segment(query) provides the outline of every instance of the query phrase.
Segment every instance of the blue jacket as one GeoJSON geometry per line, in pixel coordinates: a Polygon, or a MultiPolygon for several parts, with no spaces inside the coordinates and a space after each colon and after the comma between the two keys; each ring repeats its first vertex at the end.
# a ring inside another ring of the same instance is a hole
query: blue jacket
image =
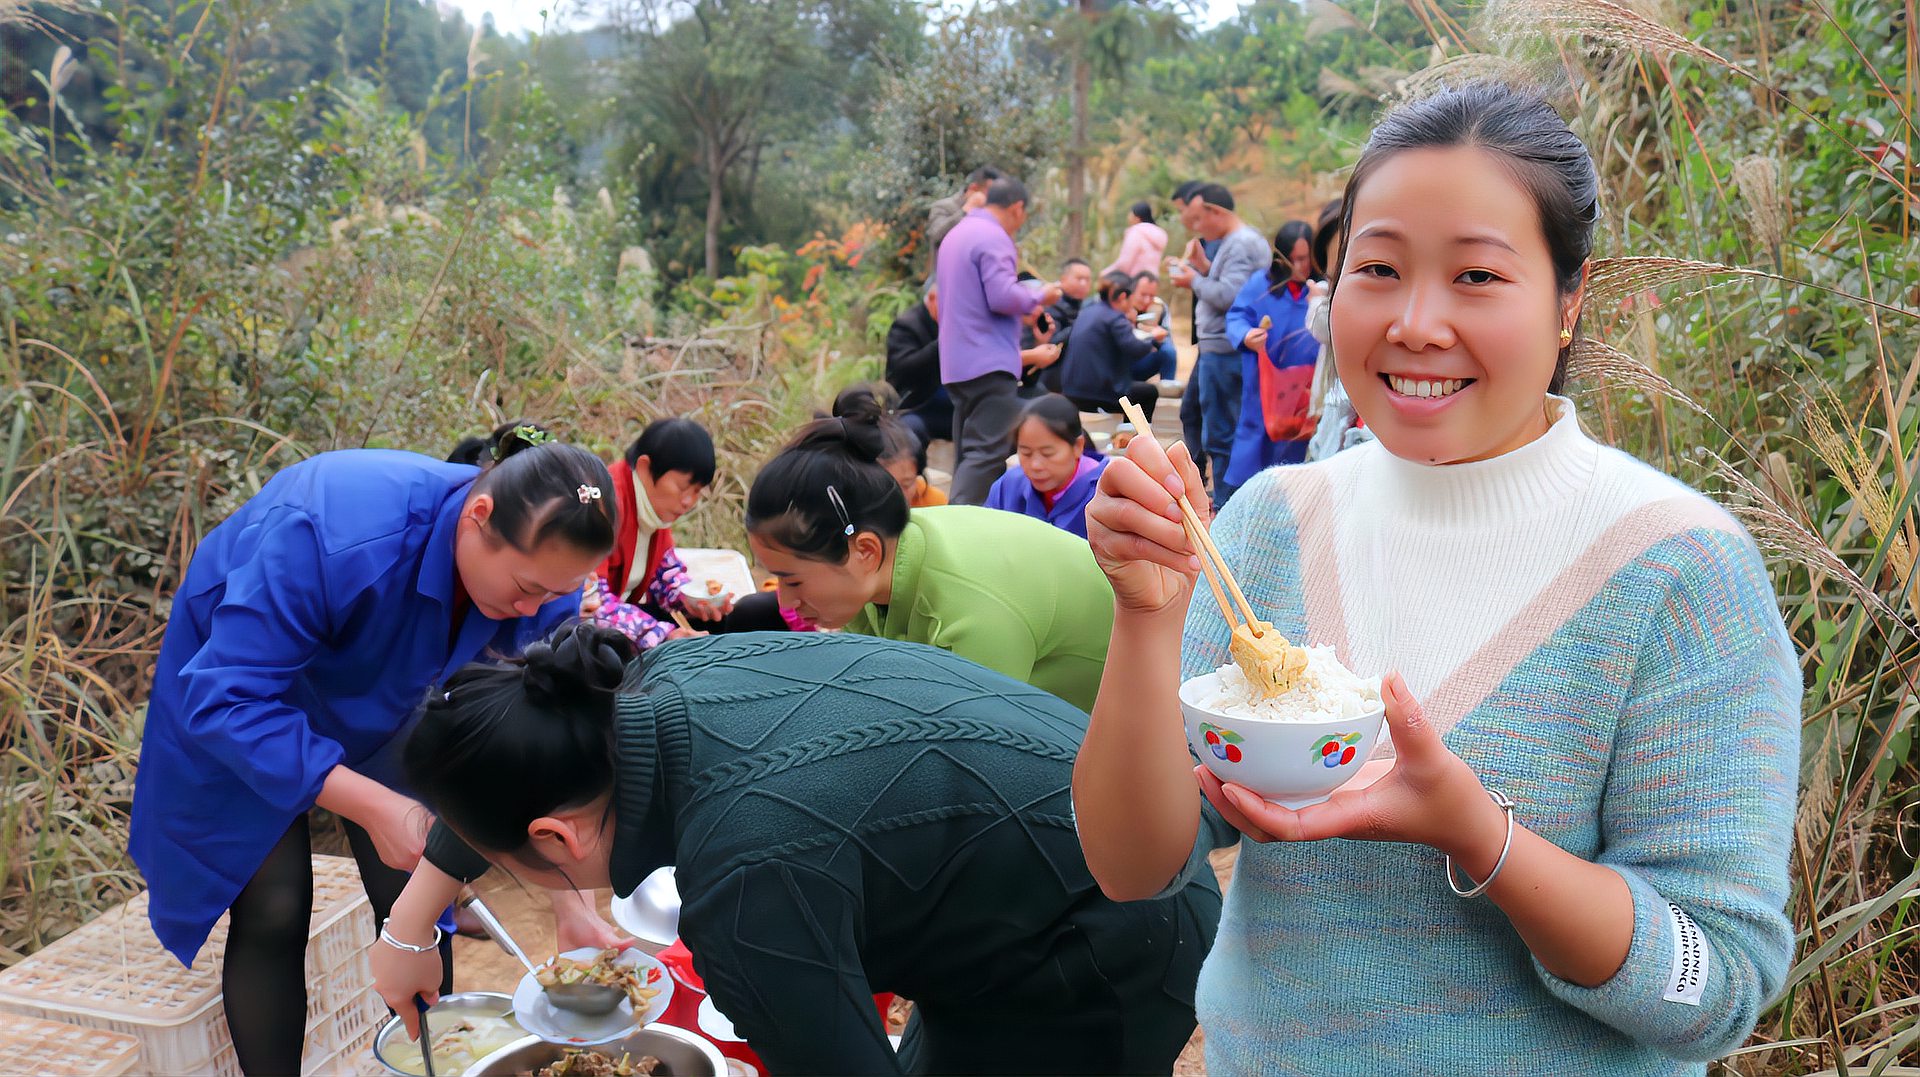
{"type": "Polygon", "coordinates": [[[167,949],[189,965],[210,931],[297,816],[313,806],[328,771],[341,764],[395,787],[399,744],[433,684],[484,653],[514,654],[577,611],[577,595],[556,597],[531,618],[495,622],[469,606],[457,637],[449,639],[454,598],[456,525],[477,469],[396,451],[358,450],[327,453],[285,469],[200,543],[173,602],[147,711],[132,813],[130,851],[150,887],[153,930],[167,949]]]}
{"type": "Polygon", "coordinates": [[[1028,515],[1083,538],[1087,538],[1086,510],[1094,495],[1099,478],[1108,461],[1102,454],[1090,447],[1085,450],[1084,458],[1093,460],[1096,466],[1082,471],[1061,491],[1050,510],[1021,467],[1010,467],[990,490],[985,507],[1028,515]]]}
{"type": "Polygon", "coordinates": [[[1269,291],[1269,271],[1261,270],[1248,279],[1226,314],[1226,339],[1240,348],[1243,376],[1242,403],[1225,482],[1236,488],[1270,466],[1303,462],[1312,431],[1308,427],[1298,439],[1274,440],[1267,437],[1258,366],[1263,360],[1282,375],[1282,405],[1289,415],[1305,416],[1310,397],[1311,378],[1320,347],[1306,325],[1307,292],[1303,287],[1297,296],[1283,283],[1276,293],[1269,291]],[[1245,337],[1259,325],[1262,316],[1272,318],[1263,357],[1242,346],[1245,337]]]}
{"type": "Polygon", "coordinates": [[[1157,345],[1134,335],[1132,318],[1102,301],[1096,301],[1086,305],[1075,322],[1061,361],[1065,367],[1061,392],[1074,400],[1114,400],[1127,393],[1133,381],[1131,370],[1134,362],[1154,352],[1157,345]]]}

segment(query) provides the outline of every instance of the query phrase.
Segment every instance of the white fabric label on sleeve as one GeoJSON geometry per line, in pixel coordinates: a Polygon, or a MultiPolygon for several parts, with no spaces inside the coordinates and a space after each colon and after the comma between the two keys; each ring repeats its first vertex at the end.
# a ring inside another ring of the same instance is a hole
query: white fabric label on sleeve
{"type": "Polygon", "coordinates": [[[1673,936],[1673,956],[1670,974],[1663,997],[1664,1001],[1696,1006],[1700,1005],[1709,967],[1710,951],[1704,934],[1694,920],[1676,905],[1669,903],[1668,910],[1673,936]]]}

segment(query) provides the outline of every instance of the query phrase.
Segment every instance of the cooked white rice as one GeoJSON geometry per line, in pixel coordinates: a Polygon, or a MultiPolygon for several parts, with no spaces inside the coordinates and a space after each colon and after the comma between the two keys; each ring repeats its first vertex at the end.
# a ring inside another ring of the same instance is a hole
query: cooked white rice
{"type": "Polygon", "coordinates": [[[1307,647],[1307,670],[1287,692],[1265,699],[1236,663],[1229,663],[1218,668],[1217,689],[1194,700],[1202,708],[1224,717],[1289,722],[1318,722],[1354,718],[1377,709],[1381,703],[1379,678],[1360,678],[1341,664],[1330,646],[1307,647]]]}

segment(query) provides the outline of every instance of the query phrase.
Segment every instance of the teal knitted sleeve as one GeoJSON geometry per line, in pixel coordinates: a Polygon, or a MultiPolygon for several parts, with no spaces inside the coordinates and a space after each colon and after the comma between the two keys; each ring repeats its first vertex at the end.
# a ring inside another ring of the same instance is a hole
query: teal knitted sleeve
{"type": "Polygon", "coordinates": [[[1599,862],[1620,873],[1633,893],[1635,928],[1626,962],[1609,981],[1588,990],[1535,968],[1552,994],[1646,1045],[1682,1059],[1710,1060],[1740,1046],[1782,983],[1792,954],[1793,930],[1784,911],[1799,759],[1801,681],[1795,656],[1758,553],[1743,534],[1697,530],[1666,541],[1644,554],[1642,563],[1668,582],[1641,644],[1605,787],[1599,862]]]}

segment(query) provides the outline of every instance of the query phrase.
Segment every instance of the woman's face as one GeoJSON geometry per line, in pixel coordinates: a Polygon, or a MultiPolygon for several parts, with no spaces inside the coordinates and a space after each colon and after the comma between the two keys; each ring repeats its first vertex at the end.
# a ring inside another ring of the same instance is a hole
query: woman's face
{"type": "Polygon", "coordinates": [[[885,557],[884,543],[871,532],[861,532],[850,538],[848,560],[838,564],[804,558],[782,546],[757,535],[749,535],[749,545],[758,563],[776,579],[778,604],[824,628],[839,629],[851,622],[874,599],[880,588],[885,557]]]}
{"type": "Polygon", "coordinates": [[[691,473],[686,471],[669,471],[657,477],[653,473],[649,457],[642,455],[636,461],[634,469],[655,513],[664,525],[670,525],[695,508],[706,487],[695,482],[691,473]]]}
{"type": "Polygon", "coordinates": [[[1029,418],[1022,422],[1017,435],[1016,447],[1021,468],[1038,492],[1051,493],[1060,489],[1071,481],[1083,454],[1085,438],[1076,438],[1071,443],[1059,437],[1037,418],[1029,418]]]}
{"type": "Polygon", "coordinates": [[[915,457],[911,455],[892,457],[882,462],[882,465],[898,484],[910,504],[918,490],[920,475],[915,457]]]}
{"type": "Polygon", "coordinates": [[[1311,244],[1308,238],[1300,238],[1295,241],[1293,248],[1287,255],[1291,271],[1289,279],[1293,282],[1304,284],[1310,279],[1312,272],[1312,259],[1311,244]]]}
{"type": "Polygon", "coordinates": [[[550,599],[579,591],[585,579],[605,559],[607,551],[582,551],[561,540],[548,540],[529,553],[517,549],[494,530],[490,522],[494,505],[492,495],[483,493],[472,497],[458,522],[455,555],[456,569],[472,603],[482,615],[497,621],[532,616],[550,599]]]}
{"type": "Polygon", "coordinates": [[[1351,233],[1329,318],[1338,371],[1356,409],[1386,448],[1403,459],[1434,464],[1465,462],[1502,455],[1539,437],[1548,427],[1543,401],[1557,364],[1560,331],[1573,323],[1580,296],[1561,297],[1534,199],[1495,156],[1475,147],[1409,149],[1394,154],[1367,177],[1354,197],[1351,233]]]}

